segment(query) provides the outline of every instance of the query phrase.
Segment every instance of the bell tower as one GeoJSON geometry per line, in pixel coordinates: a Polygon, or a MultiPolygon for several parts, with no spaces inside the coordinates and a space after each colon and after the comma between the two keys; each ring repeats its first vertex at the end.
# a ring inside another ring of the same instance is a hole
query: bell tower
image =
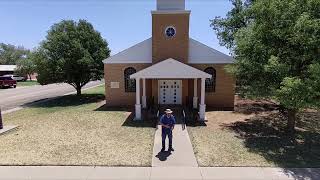
{"type": "Polygon", "coordinates": [[[157,63],[161,61],[165,60],[169,58],[173,58],[184,63],[188,63],[189,43],[189,23],[190,11],[185,10],[185,0],[157,0],[157,10],[151,12],[152,14],[152,57],[153,63],[157,63]]]}

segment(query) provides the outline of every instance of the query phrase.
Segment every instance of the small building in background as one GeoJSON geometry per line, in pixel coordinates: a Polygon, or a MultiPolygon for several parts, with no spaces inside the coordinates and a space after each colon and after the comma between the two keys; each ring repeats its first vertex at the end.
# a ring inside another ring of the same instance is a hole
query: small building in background
{"type": "MultiPolygon", "coordinates": [[[[20,75],[16,72],[17,68],[17,65],[0,65],[0,76],[7,75],[20,75]]],[[[37,73],[33,73],[31,76],[25,75],[25,78],[28,80],[30,80],[31,77],[31,80],[37,80],[37,73]]]]}
{"type": "Polygon", "coordinates": [[[2,76],[8,74],[14,74],[15,71],[17,67],[16,65],[0,65],[0,76],[2,76]]]}

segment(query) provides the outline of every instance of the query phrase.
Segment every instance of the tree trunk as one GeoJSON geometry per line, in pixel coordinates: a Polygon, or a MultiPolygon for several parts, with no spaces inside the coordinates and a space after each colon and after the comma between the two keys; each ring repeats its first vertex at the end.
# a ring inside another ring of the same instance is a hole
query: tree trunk
{"type": "Polygon", "coordinates": [[[288,109],[288,119],[287,126],[287,130],[289,133],[293,133],[295,130],[296,120],[297,110],[293,109],[288,109]]]}
{"type": "Polygon", "coordinates": [[[81,86],[79,85],[78,84],[76,88],[77,92],[77,96],[81,96],[81,86]]]}

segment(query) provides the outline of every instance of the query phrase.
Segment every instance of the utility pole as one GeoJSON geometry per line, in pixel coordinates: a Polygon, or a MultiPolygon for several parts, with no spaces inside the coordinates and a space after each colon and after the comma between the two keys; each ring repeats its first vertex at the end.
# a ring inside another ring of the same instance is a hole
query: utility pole
{"type": "Polygon", "coordinates": [[[1,106],[0,108],[0,130],[3,129],[2,115],[1,110],[1,106]]]}

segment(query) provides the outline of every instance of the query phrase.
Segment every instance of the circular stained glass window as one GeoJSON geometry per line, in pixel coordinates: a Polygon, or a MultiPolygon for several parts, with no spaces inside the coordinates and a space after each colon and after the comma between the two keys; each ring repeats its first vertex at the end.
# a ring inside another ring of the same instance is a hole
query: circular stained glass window
{"type": "Polygon", "coordinates": [[[176,32],[175,28],[172,26],[170,26],[166,28],[165,33],[167,37],[171,38],[175,36],[176,32]]]}

